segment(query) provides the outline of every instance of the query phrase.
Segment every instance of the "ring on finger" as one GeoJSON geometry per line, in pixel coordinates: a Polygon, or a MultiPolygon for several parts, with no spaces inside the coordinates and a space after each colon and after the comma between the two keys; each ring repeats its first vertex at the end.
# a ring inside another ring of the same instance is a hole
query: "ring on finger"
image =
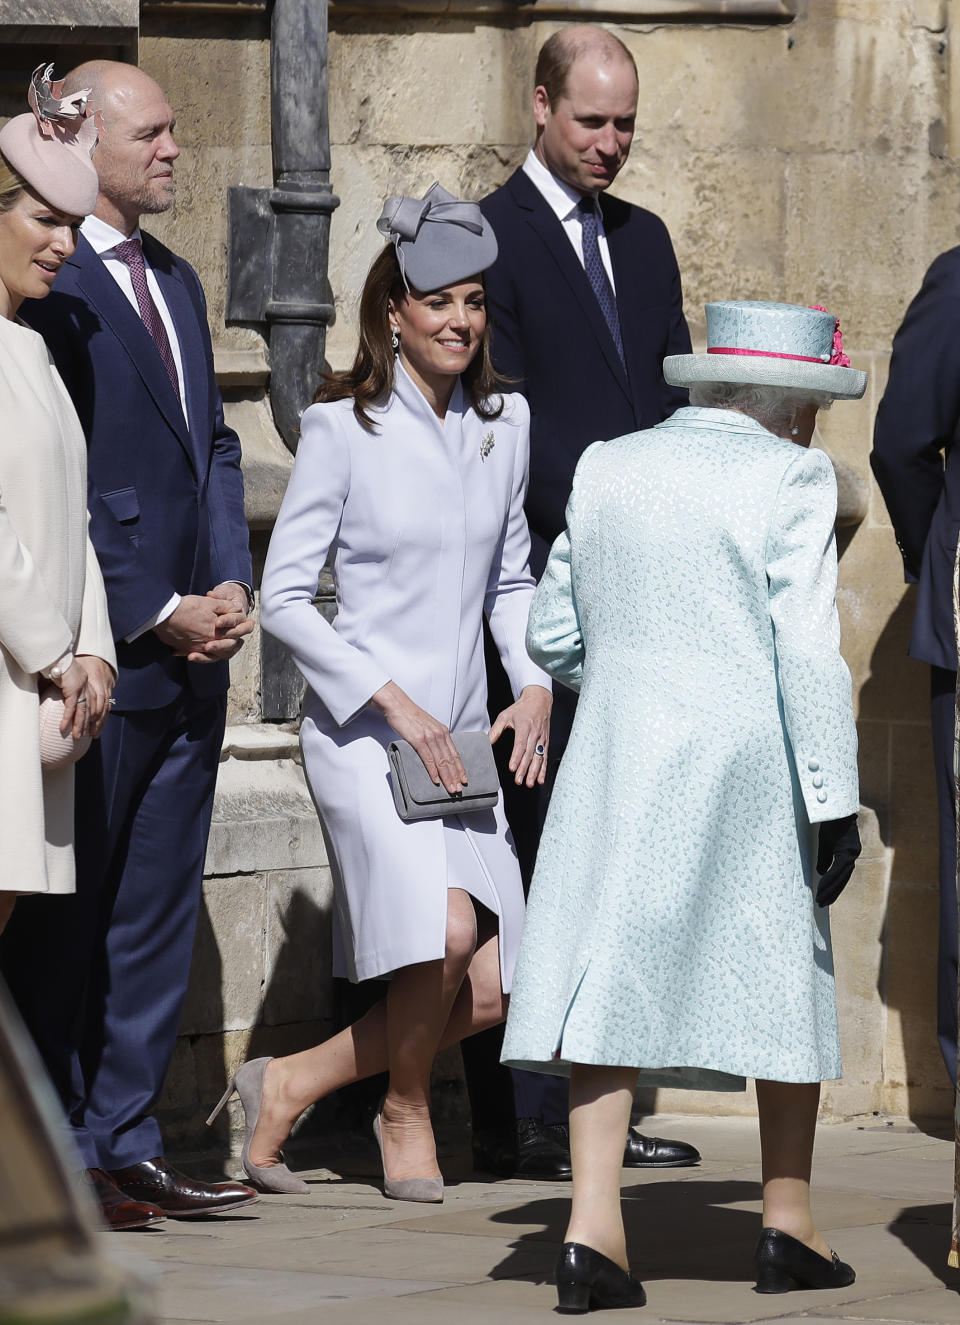
{"type": "Polygon", "coordinates": [[[541,742],[536,745],[535,750],[535,754],[542,757],[545,753],[545,745],[541,742]]]}
{"type": "Polygon", "coordinates": [[[88,702],[86,697],[81,697],[76,700],[77,705],[84,704],[88,702]]]}

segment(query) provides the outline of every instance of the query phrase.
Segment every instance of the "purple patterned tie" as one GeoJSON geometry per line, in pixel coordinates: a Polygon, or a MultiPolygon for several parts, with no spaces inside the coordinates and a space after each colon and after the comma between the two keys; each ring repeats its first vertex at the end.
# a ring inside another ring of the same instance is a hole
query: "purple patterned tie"
{"type": "Polygon", "coordinates": [[[141,241],[136,237],[117,244],[112,252],[130,269],[131,280],[143,324],[153,339],[178,399],[180,395],[180,385],[169,339],[159,311],[148,286],[141,241]]]}
{"type": "Polygon", "coordinates": [[[594,199],[584,196],[577,205],[581,224],[584,268],[612,337],[622,365],[626,366],[624,355],[619,318],[615,294],[603,263],[598,244],[598,224],[594,199]]]}

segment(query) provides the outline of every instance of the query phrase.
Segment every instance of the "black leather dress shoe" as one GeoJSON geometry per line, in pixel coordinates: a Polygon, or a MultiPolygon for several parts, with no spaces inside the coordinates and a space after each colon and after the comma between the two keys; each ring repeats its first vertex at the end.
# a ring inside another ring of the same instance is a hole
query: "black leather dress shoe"
{"type": "Polygon", "coordinates": [[[569,1180],[572,1176],[569,1145],[562,1136],[558,1138],[555,1134],[556,1125],[545,1125],[537,1118],[519,1118],[516,1123],[517,1143],[517,1160],[514,1176],[518,1177],[554,1181],[569,1180]]]}
{"type": "Polygon", "coordinates": [[[841,1288],[854,1284],[856,1277],[853,1267],[839,1260],[835,1252],[831,1253],[832,1259],[828,1260],[788,1234],[773,1228],[762,1229],[755,1256],[757,1278],[756,1291],[760,1293],[780,1293],[798,1289],[818,1289],[841,1288]]]}
{"type": "Polygon", "coordinates": [[[147,1202],[158,1208],[170,1218],[187,1219],[236,1210],[258,1200],[255,1190],[238,1182],[209,1183],[188,1177],[174,1169],[160,1156],[122,1169],[109,1171],[109,1176],[124,1195],[135,1201],[147,1202]]]}
{"type": "MultiPolygon", "coordinates": [[[[646,1136],[632,1128],[628,1129],[623,1162],[623,1168],[662,1168],[691,1166],[700,1162],[700,1153],[691,1145],[678,1141],[646,1136]]],[[[556,1141],[565,1148],[569,1159],[569,1128],[567,1124],[549,1124],[546,1129],[556,1141]]]]}
{"type": "Polygon", "coordinates": [[[86,1175],[93,1187],[99,1203],[103,1220],[110,1230],[138,1229],[161,1223],[165,1218],[164,1212],[153,1204],[130,1199],[122,1193],[108,1173],[101,1169],[88,1169],[86,1175]]]}
{"type": "Polygon", "coordinates": [[[586,1245],[570,1242],[562,1246],[555,1272],[555,1279],[558,1295],[558,1314],[581,1314],[593,1309],[642,1307],[647,1300],[641,1283],[610,1259],[586,1245]]]}
{"type": "Polygon", "coordinates": [[[701,1159],[700,1153],[695,1147],[681,1141],[647,1136],[630,1127],[628,1131],[624,1156],[624,1168],[664,1168],[692,1166],[698,1164],[701,1159]]]}

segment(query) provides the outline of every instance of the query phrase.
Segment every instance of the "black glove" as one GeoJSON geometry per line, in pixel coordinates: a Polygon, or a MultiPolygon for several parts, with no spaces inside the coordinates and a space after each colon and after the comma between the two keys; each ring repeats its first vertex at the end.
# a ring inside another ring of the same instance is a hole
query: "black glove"
{"type": "Polygon", "coordinates": [[[850,878],[862,849],[857,823],[857,814],[852,814],[840,819],[821,822],[819,828],[819,841],[816,871],[821,875],[816,892],[816,903],[822,907],[828,906],[837,900],[850,878]]]}

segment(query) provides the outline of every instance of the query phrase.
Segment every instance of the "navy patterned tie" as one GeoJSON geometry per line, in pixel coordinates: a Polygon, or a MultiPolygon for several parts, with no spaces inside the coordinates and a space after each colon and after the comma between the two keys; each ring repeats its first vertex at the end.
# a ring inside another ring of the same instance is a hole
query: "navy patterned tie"
{"type": "Polygon", "coordinates": [[[582,241],[584,268],[616,347],[621,363],[625,367],[624,354],[616,298],[601,257],[598,241],[598,222],[594,199],[584,196],[577,205],[582,229],[582,241]]]}
{"type": "Polygon", "coordinates": [[[155,343],[161,359],[178,398],[180,397],[180,385],[169,339],[159,311],[148,287],[141,241],[135,238],[118,243],[113,250],[117,257],[129,268],[134,292],[142,321],[155,343]]]}

